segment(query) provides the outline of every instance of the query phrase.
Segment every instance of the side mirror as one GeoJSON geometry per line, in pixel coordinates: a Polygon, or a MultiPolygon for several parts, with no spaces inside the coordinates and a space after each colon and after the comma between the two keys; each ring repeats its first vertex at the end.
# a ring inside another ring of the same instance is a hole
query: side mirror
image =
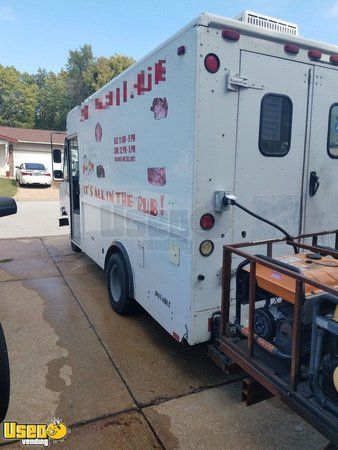
{"type": "Polygon", "coordinates": [[[53,162],[57,164],[57,163],[61,163],[62,161],[61,154],[61,150],[59,149],[54,149],[53,152],[53,162]]]}
{"type": "Polygon", "coordinates": [[[7,197],[0,197],[0,217],[2,217],[12,215],[17,213],[17,206],[16,202],[13,198],[7,197]]]}
{"type": "Polygon", "coordinates": [[[19,166],[15,166],[16,169],[20,169],[20,167],[19,166]]]}
{"type": "Polygon", "coordinates": [[[60,170],[54,170],[53,173],[53,179],[57,181],[62,181],[63,179],[63,172],[60,170]]]}

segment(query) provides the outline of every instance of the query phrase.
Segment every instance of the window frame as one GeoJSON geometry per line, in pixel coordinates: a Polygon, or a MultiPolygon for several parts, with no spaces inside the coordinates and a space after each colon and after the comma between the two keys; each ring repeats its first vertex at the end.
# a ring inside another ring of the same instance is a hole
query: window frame
{"type": "Polygon", "coordinates": [[[68,138],[66,144],[64,147],[64,151],[63,166],[63,180],[66,182],[70,181],[69,180],[69,170],[68,151],[68,138]]]}
{"type": "Polygon", "coordinates": [[[284,94],[280,94],[271,92],[267,93],[262,97],[260,105],[260,117],[259,126],[258,147],[260,152],[263,156],[268,157],[273,157],[282,158],[286,156],[290,152],[291,146],[292,131],[293,119],[293,103],[291,98],[284,94]],[[288,137],[288,146],[287,151],[282,154],[269,153],[262,149],[262,138],[261,136],[262,132],[262,128],[263,110],[262,106],[265,98],[269,96],[272,96],[281,98],[286,99],[289,103],[291,107],[290,122],[288,137]]]}
{"type": "Polygon", "coordinates": [[[331,114],[334,107],[338,107],[338,102],[335,102],[330,106],[328,120],[328,124],[327,143],[327,150],[328,156],[332,159],[338,159],[338,153],[337,155],[333,155],[330,150],[330,137],[331,119],[331,114]]]}
{"type": "Polygon", "coordinates": [[[80,165],[79,148],[78,137],[79,136],[75,135],[69,139],[68,153],[69,151],[68,157],[69,165],[68,170],[69,168],[69,172],[68,177],[70,173],[72,178],[80,175],[80,165]],[[76,152],[77,158],[76,160],[77,162],[78,175],[74,174],[73,171],[73,160],[74,162],[72,148],[74,148],[76,152]],[[75,146],[73,142],[77,142],[75,146]]]}

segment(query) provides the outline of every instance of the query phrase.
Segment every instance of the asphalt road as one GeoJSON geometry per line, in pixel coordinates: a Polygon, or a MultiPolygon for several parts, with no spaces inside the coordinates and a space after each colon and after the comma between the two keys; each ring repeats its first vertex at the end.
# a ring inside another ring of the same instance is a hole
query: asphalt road
{"type": "Polygon", "coordinates": [[[22,201],[17,198],[18,213],[15,215],[1,218],[0,225],[0,238],[10,238],[25,237],[62,235],[69,234],[69,228],[68,226],[60,228],[58,225],[59,213],[59,200],[28,200],[22,201]]]}

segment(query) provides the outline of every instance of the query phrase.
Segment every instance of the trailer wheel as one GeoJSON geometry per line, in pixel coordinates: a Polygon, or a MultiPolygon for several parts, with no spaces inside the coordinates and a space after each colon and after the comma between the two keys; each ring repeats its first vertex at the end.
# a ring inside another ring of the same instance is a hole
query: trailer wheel
{"type": "Polygon", "coordinates": [[[112,307],[118,314],[123,315],[131,313],[135,310],[135,305],[136,303],[134,299],[130,297],[128,273],[126,265],[122,255],[119,253],[114,253],[110,258],[108,262],[106,271],[107,277],[107,285],[110,303],[112,307]]]}
{"type": "Polygon", "coordinates": [[[1,324],[0,325],[0,424],[5,419],[8,408],[9,403],[10,391],[10,377],[9,362],[7,348],[5,338],[1,324]]]}
{"type": "Polygon", "coordinates": [[[71,247],[73,251],[73,252],[78,253],[79,253],[83,251],[75,244],[71,241],[71,247]]]}

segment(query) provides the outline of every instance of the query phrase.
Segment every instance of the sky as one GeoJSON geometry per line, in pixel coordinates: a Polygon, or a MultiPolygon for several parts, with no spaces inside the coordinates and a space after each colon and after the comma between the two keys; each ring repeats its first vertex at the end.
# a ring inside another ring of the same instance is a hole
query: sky
{"type": "Polygon", "coordinates": [[[300,35],[316,40],[338,45],[338,0],[264,0],[260,1],[198,0],[46,0],[0,0],[0,64],[7,66],[12,65],[21,71],[33,73],[40,67],[57,72],[66,65],[69,49],[74,50],[86,43],[91,44],[95,56],[109,56],[116,53],[131,56],[137,59],[143,56],[203,12],[209,12],[227,17],[232,17],[247,9],[297,23],[300,28],[300,35]]]}

